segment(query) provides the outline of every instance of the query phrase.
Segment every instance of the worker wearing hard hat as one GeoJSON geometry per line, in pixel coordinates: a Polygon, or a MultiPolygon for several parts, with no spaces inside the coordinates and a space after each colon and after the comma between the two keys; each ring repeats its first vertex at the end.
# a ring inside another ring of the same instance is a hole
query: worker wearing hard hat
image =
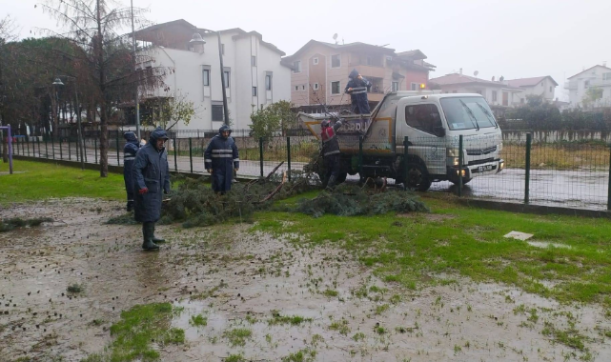
{"type": "Polygon", "coordinates": [[[370,107],[368,101],[367,93],[371,88],[371,84],[368,80],[361,76],[357,70],[353,69],[349,76],[350,79],[346,86],[345,92],[350,94],[352,102],[351,109],[353,113],[358,114],[370,114],[370,107]]]}

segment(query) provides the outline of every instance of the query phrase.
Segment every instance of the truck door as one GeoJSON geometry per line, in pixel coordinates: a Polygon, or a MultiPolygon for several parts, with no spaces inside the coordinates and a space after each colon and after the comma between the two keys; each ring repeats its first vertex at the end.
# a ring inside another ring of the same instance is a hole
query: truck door
{"type": "MultiPolygon", "coordinates": [[[[447,173],[446,168],[446,150],[445,129],[441,120],[440,111],[437,105],[433,103],[420,103],[416,104],[407,104],[401,107],[397,115],[397,126],[401,128],[401,132],[397,132],[399,135],[408,136],[410,144],[409,147],[409,154],[419,156],[426,164],[429,174],[434,175],[444,175],[447,173]]],[[[402,140],[397,140],[397,145],[402,144],[402,140]]]]}

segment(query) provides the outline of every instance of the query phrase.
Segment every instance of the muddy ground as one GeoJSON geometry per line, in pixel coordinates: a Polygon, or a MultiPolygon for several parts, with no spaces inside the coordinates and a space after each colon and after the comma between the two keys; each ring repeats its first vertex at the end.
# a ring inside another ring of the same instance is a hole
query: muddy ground
{"type": "Polygon", "coordinates": [[[52,217],[56,223],[0,234],[0,361],[78,361],[92,353],[100,353],[113,341],[108,328],[120,319],[120,312],[138,304],[169,301],[185,309],[172,320],[172,326],[185,329],[186,343],[178,346],[159,346],[162,361],[222,361],[231,355],[241,355],[248,361],[301,361],[294,354],[302,350],[303,361],[516,361],[611,360],[611,347],[604,332],[611,329],[611,324],[601,307],[589,305],[564,305],[502,285],[474,283],[456,276],[434,276],[436,281],[411,291],[397,284],[383,282],[339,246],[312,247],[295,234],[277,238],[253,232],[249,224],[226,225],[209,228],[183,229],[178,225],[158,227],[158,233],[170,241],[157,253],[143,253],[140,248],[140,226],[104,225],[108,218],[122,213],[122,203],[83,199],[70,199],[2,207],[0,217],[52,217]],[[243,346],[230,344],[226,332],[236,328],[251,330],[243,346]],[[278,322],[273,316],[301,316],[304,320],[294,324],[278,322]],[[196,327],[189,324],[190,317],[200,314],[207,318],[207,325],[196,327]],[[79,293],[67,293],[67,286],[78,283],[84,289],[79,293]],[[567,342],[566,335],[575,336],[583,345],[571,339],[567,342]]]}

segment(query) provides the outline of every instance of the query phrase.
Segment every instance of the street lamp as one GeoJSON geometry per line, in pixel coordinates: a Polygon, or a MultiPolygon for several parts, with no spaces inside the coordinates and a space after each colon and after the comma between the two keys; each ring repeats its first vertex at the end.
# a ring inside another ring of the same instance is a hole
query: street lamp
{"type": "Polygon", "coordinates": [[[68,80],[73,80],[75,85],[74,90],[75,88],[75,94],[77,121],[78,123],[77,138],[79,146],[80,155],[81,169],[84,170],[84,148],[82,136],[81,115],[81,111],[78,97],[77,82],[76,83],[77,78],[72,76],[65,75],[56,77],[52,85],[57,86],[62,86],[66,85],[62,82],[61,77],[65,77],[68,80]]]}
{"type": "MultiPolygon", "coordinates": [[[[226,87],[225,83],[222,48],[220,32],[209,31],[209,33],[216,33],[218,40],[218,48],[220,64],[220,70],[222,91],[224,112],[224,121],[225,125],[229,125],[227,100],[226,93],[226,87]]],[[[194,33],[191,40],[190,39],[189,44],[194,45],[199,45],[203,46],[206,42],[199,33],[194,33]]]]}

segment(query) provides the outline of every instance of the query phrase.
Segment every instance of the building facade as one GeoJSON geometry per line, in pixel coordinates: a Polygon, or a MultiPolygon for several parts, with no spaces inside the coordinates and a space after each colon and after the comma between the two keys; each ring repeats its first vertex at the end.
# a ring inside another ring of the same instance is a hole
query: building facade
{"type": "MultiPolygon", "coordinates": [[[[218,37],[217,32],[197,28],[183,20],[154,26],[140,31],[136,34],[137,40],[144,42],[146,52],[154,61],[146,66],[160,66],[167,69],[164,87],[141,95],[144,100],[166,98],[182,99],[193,102],[195,113],[189,124],[179,123],[172,129],[218,129],[223,123],[224,117],[218,37]],[[206,43],[202,45],[189,41],[198,33],[206,43]]],[[[220,31],[221,52],[223,57],[223,71],[230,123],[234,129],[247,129],[251,123],[250,116],[253,112],[270,104],[282,100],[290,101],[291,70],[281,63],[281,57],[286,54],[274,46],[263,41],[261,34],[236,28],[220,31]]]]}
{"type": "Polygon", "coordinates": [[[410,89],[412,82],[427,83],[429,71],[434,69],[433,65],[426,63],[415,63],[427,57],[419,51],[415,54],[396,54],[393,49],[363,43],[339,44],[332,44],[311,40],[294,54],[283,59],[283,63],[292,68],[291,81],[291,99],[294,106],[305,108],[313,108],[327,106],[333,107],[344,106],[350,104],[350,95],[345,94],[345,88],[349,80],[348,75],[354,68],[373,84],[368,96],[371,105],[375,106],[387,92],[410,89]]]}
{"type": "Polygon", "coordinates": [[[434,79],[430,79],[431,88],[439,89],[444,93],[477,93],[483,96],[491,106],[502,106],[506,107],[513,106],[519,100],[521,92],[519,88],[510,86],[507,81],[489,81],[474,77],[458,73],[452,73],[434,79]]]}
{"type": "Polygon", "coordinates": [[[564,85],[565,90],[568,90],[569,96],[569,108],[588,108],[611,107],[611,69],[603,65],[596,65],[572,76],[568,78],[564,85]]]}
{"type": "Polygon", "coordinates": [[[554,102],[555,98],[555,90],[558,84],[551,76],[541,76],[543,77],[522,78],[518,79],[508,80],[506,84],[519,89],[522,91],[514,98],[514,104],[525,104],[528,96],[541,96],[545,102],[554,102]]]}

